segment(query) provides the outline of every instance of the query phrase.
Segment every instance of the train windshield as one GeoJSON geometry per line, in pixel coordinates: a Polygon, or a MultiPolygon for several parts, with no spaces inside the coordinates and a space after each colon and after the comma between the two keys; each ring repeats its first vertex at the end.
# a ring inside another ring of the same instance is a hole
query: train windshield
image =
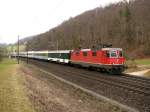
{"type": "Polygon", "coordinates": [[[118,51],[120,52],[113,50],[115,51],[106,51],[106,57],[110,57],[115,58],[122,57],[123,56],[122,51],[118,51]]]}
{"type": "Polygon", "coordinates": [[[116,51],[110,51],[110,57],[117,57],[117,55],[116,51]]]}

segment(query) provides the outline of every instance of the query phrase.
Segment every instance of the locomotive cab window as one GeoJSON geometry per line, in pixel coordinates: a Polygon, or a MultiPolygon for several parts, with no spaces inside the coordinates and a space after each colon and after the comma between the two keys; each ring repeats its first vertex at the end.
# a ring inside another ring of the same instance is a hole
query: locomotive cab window
{"type": "Polygon", "coordinates": [[[87,56],[87,52],[83,52],[83,56],[87,56]]]}
{"type": "Polygon", "coordinates": [[[110,56],[113,57],[117,57],[116,51],[110,51],[110,56]]]}
{"type": "Polygon", "coordinates": [[[119,57],[123,57],[123,54],[121,50],[119,53],[119,57]]]}

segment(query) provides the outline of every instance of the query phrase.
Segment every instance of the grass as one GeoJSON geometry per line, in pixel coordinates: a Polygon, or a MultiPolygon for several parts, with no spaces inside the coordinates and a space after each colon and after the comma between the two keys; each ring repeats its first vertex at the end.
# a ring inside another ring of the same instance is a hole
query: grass
{"type": "Polygon", "coordinates": [[[150,65],[150,58],[148,59],[138,59],[134,61],[139,65],[150,65]]]}
{"type": "Polygon", "coordinates": [[[19,72],[19,64],[18,66],[14,60],[6,59],[5,59],[1,62],[0,63],[0,112],[34,112],[34,110],[28,99],[28,97],[26,95],[26,90],[24,88],[23,83],[25,79],[24,79],[23,75],[20,75],[21,72],[19,72]]]}
{"type": "Polygon", "coordinates": [[[127,68],[125,72],[129,73],[127,72],[134,72],[143,70],[148,69],[150,68],[150,58],[146,58],[148,59],[142,59],[128,60],[126,62],[127,67],[128,65],[128,70],[127,68]]]}
{"type": "Polygon", "coordinates": [[[150,66],[150,58],[146,59],[142,59],[128,60],[126,61],[126,65],[130,68],[137,68],[138,65],[143,65],[150,66]]]}
{"type": "Polygon", "coordinates": [[[129,67],[127,68],[132,68],[136,69],[137,67],[137,63],[135,61],[129,60],[124,63],[129,67]]]}

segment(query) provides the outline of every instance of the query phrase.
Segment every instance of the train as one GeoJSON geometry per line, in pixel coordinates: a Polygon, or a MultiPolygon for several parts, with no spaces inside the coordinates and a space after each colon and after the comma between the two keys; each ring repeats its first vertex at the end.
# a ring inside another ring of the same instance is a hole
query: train
{"type": "Polygon", "coordinates": [[[81,67],[85,67],[90,69],[94,69],[105,72],[104,71],[108,72],[112,74],[121,74],[125,69],[124,62],[125,64],[125,57],[123,56],[123,52],[122,48],[118,48],[106,47],[102,46],[104,47],[93,49],[82,49],[66,50],[62,50],[44,51],[36,51],[20,52],[18,56],[18,54],[19,53],[11,53],[12,58],[13,57],[15,57],[19,56],[21,58],[25,58],[49,61],[50,62],[54,62],[66,64],[81,67]]]}

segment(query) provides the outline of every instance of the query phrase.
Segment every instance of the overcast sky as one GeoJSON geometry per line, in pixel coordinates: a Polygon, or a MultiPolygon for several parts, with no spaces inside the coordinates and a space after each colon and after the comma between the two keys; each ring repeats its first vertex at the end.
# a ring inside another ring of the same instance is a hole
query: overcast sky
{"type": "Polygon", "coordinates": [[[38,34],[44,32],[45,32],[63,22],[63,21],[82,13],[88,10],[93,9],[100,6],[104,6],[115,2],[122,1],[120,0],[0,0],[0,43],[13,43],[17,40],[17,36],[20,35],[20,38],[22,38],[38,34]]]}

